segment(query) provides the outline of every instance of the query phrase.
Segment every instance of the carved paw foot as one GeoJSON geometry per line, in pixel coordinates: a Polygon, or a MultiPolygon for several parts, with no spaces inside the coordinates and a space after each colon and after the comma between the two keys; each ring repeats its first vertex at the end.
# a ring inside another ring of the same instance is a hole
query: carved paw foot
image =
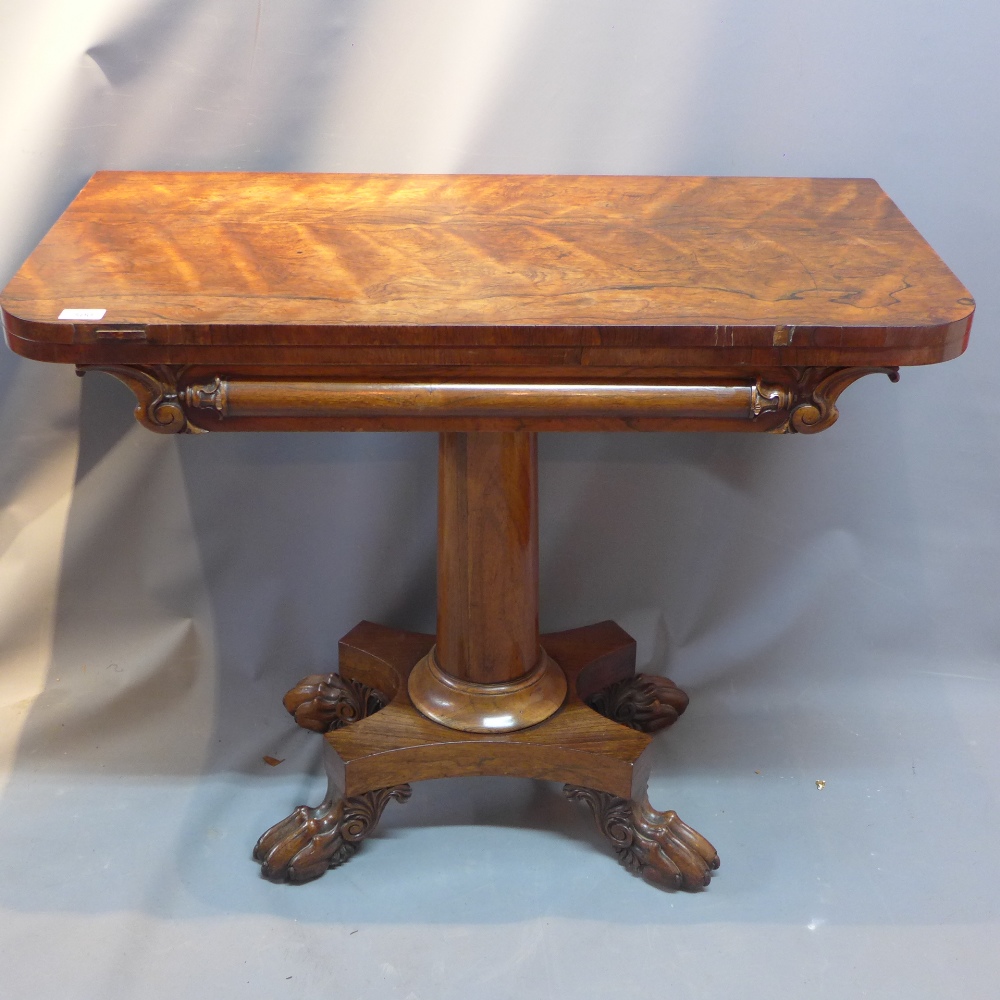
{"type": "Polygon", "coordinates": [[[659,812],[651,807],[645,794],[641,802],[635,802],[604,792],[579,786],[565,785],[565,793],[569,799],[585,801],[593,811],[598,827],[611,842],[622,865],[654,886],[666,889],[693,891],[708,886],[713,871],[720,866],[717,852],[706,839],[685,824],[673,811],[659,812]]]}
{"type": "Polygon", "coordinates": [[[640,673],[611,685],[588,698],[586,703],[600,714],[611,720],[643,732],[654,733],[671,726],[686,709],[689,701],[688,695],[666,677],[640,673]]]}
{"type": "Polygon", "coordinates": [[[383,708],[390,699],[381,692],[360,682],[343,678],[335,673],[323,675],[309,675],[301,681],[284,696],[283,703],[298,725],[315,732],[325,733],[371,715],[383,708]]]}
{"type": "Polygon", "coordinates": [[[319,878],[329,869],[343,864],[356,852],[360,844],[375,828],[389,799],[406,802],[411,793],[410,785],[404,784],[376,790],[356,796],[329,800],[316,808],[300,806],[289,816],[269,829],[259,840],[253,852],[254,860],[260,862],[262,876],[273,882],[300,884],[319,878]]]}

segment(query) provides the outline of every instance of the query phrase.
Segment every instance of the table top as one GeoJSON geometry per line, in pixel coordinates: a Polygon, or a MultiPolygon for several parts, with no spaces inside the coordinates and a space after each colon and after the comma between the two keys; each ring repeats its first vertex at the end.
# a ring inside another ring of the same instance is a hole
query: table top
{"type": "Polygon", "coordinates": [[[975,305],[966,290],[873,179],[292,174],[101,172],[93,175],[0,296],[8,342],[16,352],[42,360],[95,364],[476,364],[603,365],[897,365],[932,363],[957,356],[965,347],[975,305]]]}

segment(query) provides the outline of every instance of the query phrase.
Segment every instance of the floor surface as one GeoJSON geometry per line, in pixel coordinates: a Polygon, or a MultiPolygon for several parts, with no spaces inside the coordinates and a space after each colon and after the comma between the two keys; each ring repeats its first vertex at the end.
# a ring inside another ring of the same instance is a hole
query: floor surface
{"type": "Polygon", "coordinates": [[[144,773],[128,764],[122,745],[74,749],[75,764],[60,765],[56,732],[69,721],[72,705],[54,681],[34,704],[0,810],[0,935],[5,997],[120,998],[198,997],[600,998],[667,991],[675,998],[705,997],[989,997],[997,995],[998,778],[997,678],[880,658],[803,687],[779,664],[693,693],[692,707],[675,728],[659,736],[650,797],[658,808],[674,808],[717,846],[723,863],[708,891],[692,894],[658,892],[619,868],[584,808],[564,800],[557,785],[510,779],[467,779],[418,783],[408,805],[390,804],[377,832],[347,865],[304,887],[275,886],[260,879],[249,855],[256,836],[295,805],[320,798],[319,739],[295,728],[276,704],[271,718],[241,728],[245,737],[225,755],[233,766],[191,774],[144,773]],[[31,730],[46,734],[45,749],[33,749],[31,730]],[[283,761],[269,768],[264,753],[283,761]]]}

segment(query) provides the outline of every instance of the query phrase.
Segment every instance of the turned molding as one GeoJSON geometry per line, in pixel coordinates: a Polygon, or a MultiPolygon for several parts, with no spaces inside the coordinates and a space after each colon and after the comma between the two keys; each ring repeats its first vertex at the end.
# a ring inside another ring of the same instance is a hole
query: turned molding
{"type": "Polygon", "coordinates": [[[413,706],[427,718],[451,729],[469,733],[504,733],[522,730],[535,726],[552,716],[562,705],[567,693],[567,680],[560,666],[542,650],[534,668],[516,680],[491,683],[471,682],[454,676],[442,669],[436,660],[436,646],[418,662],[409,675],[408,692],[413,706]]]}
{"type": "Polygon", "coordinates": [[[311,421],[315,429],[459,429],[548,429],[556,422],[569,429],[671,429],[757,430],[775,433],[816,433],[831,426],[838,418],[837,399],[850,384],[866,375],[880,373],[897,382],[897,367],[785,367],[742,371],[735,369],[679,369],[669,378],[650,383],[543,381],[492,382],[462,381],[356,381],[298,378],[270,372],[260,377],[197,374],[187,379],[185,365],[78,365],[78,372],[102,371],[123,381],[137,397],[135,415],[142,425],[158,433],[198,433],[213,429],[280,429],[289,421],[311,421]]]}

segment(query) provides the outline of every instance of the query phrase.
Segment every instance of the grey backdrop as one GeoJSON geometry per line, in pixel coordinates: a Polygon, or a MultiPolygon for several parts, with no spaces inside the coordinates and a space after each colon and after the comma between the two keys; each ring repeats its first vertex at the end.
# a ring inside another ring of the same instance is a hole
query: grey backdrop
{"type": "Polygon", "coordinates": [[[658,743],[652,802],[675,809],[719,847],[724,867],[704,895],[661,895],[618,869],[595,830],[551,785],[483,779],[419,784],[408,806],[390,805],[379,833],[346,868],[298,890],[261,882],[247,856],[257,835],[301,801],[319,801],[318,745],[284,716],[279,696],[303,674],[332,668],[336,639],[362,618],[429,630],[434,622],[435,439],[429,435],[226,435],[164,440],[133,425],[130,394],[110,379],[0,356],[0,995],[18,997],[602,997],[670,990],[675,997],[993,997],[997,979],[998,668],[997,255],[1000,224],[996,5],[985,0],[611,2],[600,0],[172,0],[0,0],[0,279],[4,284],[94,169],[110,168],[874,176],[978,298],[970,351],[949,365],[904,370],[899,386],[871,377],[846,391],[839,424],[816,438],[697,435],[547,435],[541,440],[542,626],[554,630],[613,616],[638,639],[641,664],[670,675],[693,695],[690,713],[658,743]]]}

